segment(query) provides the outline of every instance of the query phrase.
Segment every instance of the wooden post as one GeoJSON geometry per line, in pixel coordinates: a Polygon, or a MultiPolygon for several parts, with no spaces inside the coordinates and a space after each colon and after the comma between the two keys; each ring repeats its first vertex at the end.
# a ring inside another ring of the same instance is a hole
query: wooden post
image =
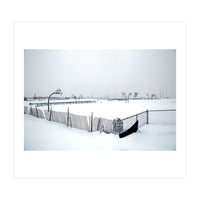
{"type": "Polygon", "coordinates": [[[91,132],[93,132],[93,111],[91,114],[91,132]]]}
{"type": "Polygon", "coordinates": [[[149,111],[147,109],[146,113],[147,111],[147,124],[149,124],[149,111]]]}

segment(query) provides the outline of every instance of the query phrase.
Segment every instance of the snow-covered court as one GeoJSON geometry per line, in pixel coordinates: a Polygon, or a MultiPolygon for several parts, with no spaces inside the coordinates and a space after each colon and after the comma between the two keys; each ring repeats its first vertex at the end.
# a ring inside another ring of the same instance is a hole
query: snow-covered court
{"type": "MultiPolygon", "coordinates": [[[[171,151],[176,150],[176,114],[172,115],[166,115],[165,113],[157,115],[154,113],[152,116],[154,120],[152,122],[150,114],[150,123],[140,127],[138,132],[132,134],[124,138],[119,138],[118,134],[108,134],[100,131],[92,132],[69,127],[64,124],[54,122],[43,119],[40,119],[30,115],[24,114],[24,150],[169,150],[171,151]]],[[[147,109],[176,109],[176,100],[134,101],[134,100],[129,103],[119,102],[96,102],[98,103],[83,105],[85,104],[70,105],[70,110],[74,113],[86,114],[89,111],[93,111],[97,114],[113,119],[115,117],[126,117],[132,114],[143,111],[147,109]],[[111,112],[108,110],[114,110],[111,112]]],[[[53,110],[67,110],[67,105],[59,106],[54,105],[53,110]]]]}

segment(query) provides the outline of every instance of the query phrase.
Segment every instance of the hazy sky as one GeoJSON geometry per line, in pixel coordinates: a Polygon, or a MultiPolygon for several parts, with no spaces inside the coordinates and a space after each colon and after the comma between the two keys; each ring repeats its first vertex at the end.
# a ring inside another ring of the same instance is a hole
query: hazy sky
{"type": "Polygon", "coordinates": [[[32,96],[36,93],[37,96],[46,96],[58,88],[62,90],[64,96],[78,95],[89,96],[102,96],[109,95],[120,96],[123,91],[127,93],[132,92],[139,92],[141,96],[145,96],[146,93],[160,95],[160,90],[165,96],[176,97],[176,50],[24,50],[24,96],[32,96]]]}

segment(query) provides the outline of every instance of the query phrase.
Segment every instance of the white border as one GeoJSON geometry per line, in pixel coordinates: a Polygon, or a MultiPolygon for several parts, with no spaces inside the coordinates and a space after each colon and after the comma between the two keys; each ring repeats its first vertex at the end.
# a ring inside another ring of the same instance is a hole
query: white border
{"type": "Polygon", "coordinates": [[[16,23],[15,26],[15,177],[22,178],[119,178],[169,178],[173,177],[179,178],[185,176],[185,79],[185,23],[102,23],[76,23],[16,23]],[[24,49],[176,49],[177,63],[177,144],[177,151],[24,151],[24,136],[23,105],[24,87],[24,49]]]}

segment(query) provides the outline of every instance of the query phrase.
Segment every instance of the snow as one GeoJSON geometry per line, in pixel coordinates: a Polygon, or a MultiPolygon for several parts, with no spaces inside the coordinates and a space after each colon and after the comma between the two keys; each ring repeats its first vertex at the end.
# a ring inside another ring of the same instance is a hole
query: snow
{"type": "Polygon", "coordinates": [[[65,126],[64,124],[60,124],[55,122],[51,122],[46,120],[37,118],[33,116],[28,115],[24,115],[24,150],[176,150],[176,125],[165,125],[149,124],[141,127],[139,131],[124,138],[120,139],[118,135],[102,133],[98,132],[89,132],[65,126]]]}
{"type": "MultiPolygon", "coordinates": [[[[157,100],[129,100],[129,103],[125,103],[125,101],[114,101],[100,100],[96,102],[98,103],[78,104],[72,104],[56,105],[52,105],[52,110],[54,111],[67,112],[68,106],[69,108],[69,112],[75,114],[87,116],[91,116],[91,112],[93,112],[93,116],[96,117],[101,117],[113,120],[113,119],[118,118],[125,118],[132,115],[148,110],[176,109],[176,100],[174,99],[167,99],[159,100],[155,99],[157,100]]],[[[42,106],[44,107],[40,107],[40,109],[46,109],[47,111],[47,106],[42,106]]]]}
{"type": "MultiPolygon", "coordinates": [[[[112,134],[100,133],[99,131],[95,132],[90,132],[69,127],[64,124],[60,124],[55,122],[51,122],[28,115],[24,115],[24,149],[27,150],[176,150],[176,111],[168,112],[149,112],[149,124],[141,127],[138,132],[120,139],[118,135],[112,134]]],[[[75,104],[53,105],[52,108],[53,111],[67,112],[68,106],[70,113],[88,116],[90,116],[92,111],[95,117],[102,117],[113,120],[115,117],[123,118],[148,110],[176,109],[176,99],[162,99],[160,100],[130,100],[128,104],[123,101],[114,101],[100,100],[96,103],[82,104],[75,104]]],[[[47,109],[47,105],[42,107],[38,108],[42,110],[47,109]]]]}

